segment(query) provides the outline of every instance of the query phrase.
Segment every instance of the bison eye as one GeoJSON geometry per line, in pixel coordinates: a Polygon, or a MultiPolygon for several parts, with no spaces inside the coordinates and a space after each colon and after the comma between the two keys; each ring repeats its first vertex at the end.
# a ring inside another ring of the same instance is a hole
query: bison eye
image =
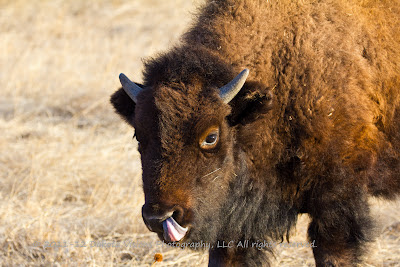
{"type": "Polygon", "coordinates": [[[209,128],[204,132],[203,133],[200,138],[199,141],[200,148],[204,149],[205,150],[209,150],[214,148],[217,146],[219,139],[219,129],[217,126],[213,126],[209,128]]]}

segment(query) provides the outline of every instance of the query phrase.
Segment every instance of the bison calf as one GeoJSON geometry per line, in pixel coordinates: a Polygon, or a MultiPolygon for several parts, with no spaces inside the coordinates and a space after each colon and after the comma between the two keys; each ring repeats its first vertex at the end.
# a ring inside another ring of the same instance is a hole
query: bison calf
{"type": "Polygon", "coordinates": [[[163,240],[170,242],[206,242],[211,244],[209,262],[211,266],[238,266],[269,265],[268,257],[273,247],[242,247],[243,242],[278,242],[289,236],[299,213],[307,213],[312,220],[308,232],[317,266],[342,266],[355,265],[361,261],[366,243],[371,240],[372,220],[369,215],[368,196],[394,199],[400,190],[400,0],[277,1],[255,0],[208,0],[201,9],[193,26],[182,38],[181,42],[167,52],[145,62],[143,86],[132,82],[124,74],[119,75],[123,87],[112,95],[111,101],[117,111],[135,130],[141,156],[145,199],[142,213],[145,224],[163,240]]]}

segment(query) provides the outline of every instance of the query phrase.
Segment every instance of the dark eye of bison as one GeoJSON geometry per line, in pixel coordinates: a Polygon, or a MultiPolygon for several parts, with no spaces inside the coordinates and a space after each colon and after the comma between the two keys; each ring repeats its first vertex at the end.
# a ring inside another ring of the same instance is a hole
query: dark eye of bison
{"type": "Polygon", "coordinates": [[[199,140],[200,149],[201,148],[204,150],[209,150],[215,148],[218,143],[219,139],[219,129],[217,126],[213,126],[204,131],[199,140]]]}
{"type": "Polygon", "coordinates": [[[214,144],[217,140],[218,137],[216,133],[215,133],[208,135],[206,139],[205,140],[206,143],[209,144],[214,144]]]}

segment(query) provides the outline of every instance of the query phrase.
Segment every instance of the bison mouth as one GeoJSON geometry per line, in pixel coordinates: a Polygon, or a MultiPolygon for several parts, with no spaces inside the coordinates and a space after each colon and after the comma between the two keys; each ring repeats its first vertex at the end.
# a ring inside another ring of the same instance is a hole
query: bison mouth
{"type": "Polygon", "coordinates": [[[173,217],[168,218],[162,222],[163,226],[163,235],[165,240],[168,241],[178,241],[182,240],[185,236],[188,230],[188,227],[183,227],[176,222],[173,217]]]}

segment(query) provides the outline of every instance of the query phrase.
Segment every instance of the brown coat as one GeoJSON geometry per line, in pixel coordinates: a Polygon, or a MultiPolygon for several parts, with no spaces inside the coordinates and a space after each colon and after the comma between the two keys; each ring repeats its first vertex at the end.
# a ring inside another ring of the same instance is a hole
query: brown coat
{"type": "Polygon", "coordinates": [[[193,26],[182,38],[182,42],[171,50],[145,62],[143,89],[135,104],[121,88],[112,96],[111,101],[118,113],[135,128],[142,159],[144,192],[146,197],[143,213],[146,224],[163,239],[162,219],[165,212],[173,212],[172,216],[180,225],[189,228],[183,242],[207,241],[215,245],[210,251],[210,265],[268,265],[267,255],[258,249],[216,248],[217,241],[264,240],[279,240],[288,234],[299,213],[308,213],[312,219],[309,229],[310,240],[315,240],[314,255],[318,266],[338,266],[353,265],[359,262],[366,242],[371,240],[372,223],[367,202],[368,195],[393,199],[400,191],[400,0],[275,1],[218,0],[206,2],[193,26]],[[217,89],[227,83],[244,68],[250,69],[250,74],[240,93],[228,104],[221,102],[217,89]],[[216,147],[210,150],[203,150],[198,144],[211,127],[218,127],[219,137],[216,147]]]}

